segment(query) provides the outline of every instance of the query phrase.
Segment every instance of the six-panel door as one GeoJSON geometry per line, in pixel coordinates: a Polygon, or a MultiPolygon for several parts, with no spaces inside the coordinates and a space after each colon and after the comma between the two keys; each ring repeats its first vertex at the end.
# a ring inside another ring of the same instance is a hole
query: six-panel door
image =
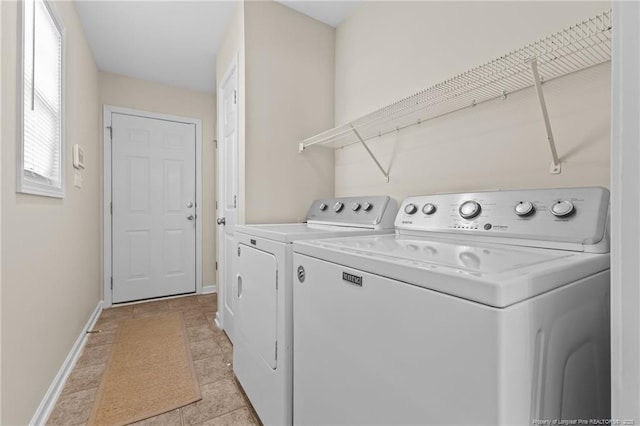
{"type": "Polygon", "coordinates": [[[112,117],[112,201],[113,303],[195,292],[195,241],[195,126],[192,124],[114,113],[112,117]]]}

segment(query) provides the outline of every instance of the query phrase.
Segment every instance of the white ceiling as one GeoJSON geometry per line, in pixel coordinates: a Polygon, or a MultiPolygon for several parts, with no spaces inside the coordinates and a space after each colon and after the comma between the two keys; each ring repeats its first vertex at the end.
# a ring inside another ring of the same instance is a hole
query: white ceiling
{"type": "Polygon", "coordinates": [[[280,3],[322,22],[334,27],[338,26],[361,4],[362,0],[340,0],[336,1],[332,0],[275,0],[280,3]]]}
{"type": "MultiPolygon", "coordinates": [[[[100,70],[202,92],[215,93],[216,56],[234,9],[235,1],[188,1],[184,0],[162,1],[109,1],[77,0],[77,9],[97,65],[100,70]]],[[[359,5],[360,1],[292,1],[284,0],[279,2],[332,26],[337,26],[359,5]]]]}

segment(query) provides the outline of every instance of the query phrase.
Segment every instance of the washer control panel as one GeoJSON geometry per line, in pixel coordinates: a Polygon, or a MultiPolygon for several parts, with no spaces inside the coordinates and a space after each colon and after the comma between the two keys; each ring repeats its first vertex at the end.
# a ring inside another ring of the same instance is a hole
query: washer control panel
{"type": "Polygon", "coordinates": [[[397,211],[397,205],[396,201],[388,196],[369,196],[367,197],[346,197],[327,199],[320,199],[313,202],[308,212],[306,219],[308,223],[343,225],[385,229],[392,228],[397,211]]]}
{"type": "Polygon", "coordinates": [[[405,199],[400,208],[395,224],[398,231],[424,232],[466,236],[471,235],[588,245],[600,242],[605,236],[609,203],[609,190],[598,187],[513,190],[469,193],[444,194],[410,197],[405,199]]]}

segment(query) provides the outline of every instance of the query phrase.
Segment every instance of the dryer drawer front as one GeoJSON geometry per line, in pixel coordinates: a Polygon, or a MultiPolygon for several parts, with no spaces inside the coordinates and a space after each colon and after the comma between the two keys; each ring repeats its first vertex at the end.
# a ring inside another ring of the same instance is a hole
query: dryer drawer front
{"type": "Polygon", "coordinates": [[[266,365],[275,370],[277,366],[276,348],[277,334],[277,273],[278,265],[276,255],[240,243],[239,248],[239,254],[237,258],[236,295],[236,337],[243,340],[243,345],[257,358],[261,359],[266,365]]]}
{"type": "Polygon", "coordinates": [[[456,425],[469,424],[499,425],[498,400],[498,382],[499,366],[497,313],[494,309],[361,271],[294,253],[293,270],[297,272],[300,266],[305,272],[294,275],[294,424],[322,425],[355,424],[371,425],[402,424],[456,425]]]}

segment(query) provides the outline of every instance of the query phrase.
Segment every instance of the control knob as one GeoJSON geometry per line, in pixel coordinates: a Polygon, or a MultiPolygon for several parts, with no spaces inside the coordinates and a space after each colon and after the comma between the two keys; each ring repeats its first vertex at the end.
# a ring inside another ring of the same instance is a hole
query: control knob
{"type": "Polygon", "coordinates": [[[319,205],[319,209],[322,211],[325,211],[327,208],[327,204],[324,203],[324,202],[319,205]]]}
{"type": "Polygon", "coordinates": [[[418,210],[416,205],[412,203],[410,203],[405,206],[404,211],[407,214],[412,215],[418,211],[416,210],[418,210]]]}
{"type": "Polygon", "coordinates": [[[575,212],[575,208],[572,202],[565,200],[559,200],[551,206],[551,213],[555,216],[561,218],[567,217],[571,215],[575,212]]]}
{"type": "Polygon", "coordinates": [[[422,209],[422,212],[427,215],[430,215],[436,212],[436,207],[435,205],[431,203],[428,203],[424,205],[422,209]]]}
{"type": "Polygon", "coordinates": [[[361,206],[361,204],[357,202],[354,202],[352,205],[352,209],[353,211],[357,211],[360,210],[361,206]]]}
{"type": "Polygon", "coordinates": [[[481,206],[478,202],[470,200],[471,201],[466,201],[462,203],[459,209],[459,213],[462,218],[467,219],[473,219],[481,213],[481,206]]]}
{"type": "Polygon", "coordinates": [[[338,213],[343,209],[344,205],[342,202],[339,201],[335,203],[333,207],[333,210],[338,213]]]}
{"type": "Polygon", "coordinates": [[[514,210],[515,214],[521,217],[525,217],[531,215],[535,212],[535,209],[534,204],[528,201],[522,201],[515,205],[514,210]]]}
{"type": "Polygon", "coordinates": [[[373,208],[373,205],[371,203],[367,202],[365,202],[363,206],[363,210],[368,212],[369,211],[373,208]]]}

